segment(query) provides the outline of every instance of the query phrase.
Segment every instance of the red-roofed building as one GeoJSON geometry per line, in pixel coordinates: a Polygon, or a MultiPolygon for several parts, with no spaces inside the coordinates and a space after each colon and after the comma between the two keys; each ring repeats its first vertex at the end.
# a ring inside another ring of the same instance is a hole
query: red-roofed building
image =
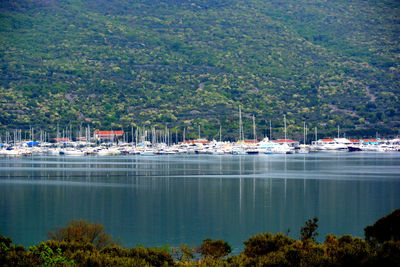
{"type": "Polygon", "coordinates": [[[124,131],[120,130],[122,131],[95,131],[94,134],[95,139],[107,139],[112,140],[121,136],[124,134],[124,131]]]}
{"type": "Polygon", "coordinates": [[[243,140],[245,141],[241,141],[244,142],[246,144],[256,144],[260,141],[254,140],[243,140]]]}
{"type": "Polygon", "coordinates": [[[195,140],[189,140],[182,143],[183,144],[207,144],[212,143],[206,139],[197,139],[195,140]]]}

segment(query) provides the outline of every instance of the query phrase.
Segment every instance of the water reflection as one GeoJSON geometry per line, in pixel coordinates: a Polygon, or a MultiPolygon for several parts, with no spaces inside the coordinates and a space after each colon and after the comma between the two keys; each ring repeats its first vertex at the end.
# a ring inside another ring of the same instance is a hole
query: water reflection
{"type": "Polygon", "coordinates": [[[183,243],[198,244],[207,237],[227,240],[238,253],[244,240],[256,233],[269,232],[286,232],[289,227],[292,237],[297,237],[300,227],[308,219],[318,215],[320,222],[320,238],[331,232],[338,234],[347,233],[362,236],[364,227],[390,211],[400,206],[400,158],[398,154],[349,154],[343,155],[312,154],[308,155],[240,156],[209,156],[205,155],[150,157],[131,156],[117,157],[86,157],[82,158],[54,157],[0,158],[0,232],[29,246],[45,238],[46,231],[73,218],[83,218],[104,224],[110,233],[121,238],[126,245],[132,246],[138,243],[148,246],[167,244],[174,245],[183,243]]]}

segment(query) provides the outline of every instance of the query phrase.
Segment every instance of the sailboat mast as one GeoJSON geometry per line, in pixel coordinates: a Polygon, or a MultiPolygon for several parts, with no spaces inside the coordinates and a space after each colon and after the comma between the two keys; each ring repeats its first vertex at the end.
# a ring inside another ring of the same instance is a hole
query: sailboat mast
{"type": "Polygon", "coordinates": [[[256,141],[257,136],[256,138],[256,132],[255,117],[253,113],[253,132],[254,144],[256,141]]]}
{"type": "Polygon", "coordinates": [[[286,140],[287,139],[287,135],[286,122],[286,115],[284,115],[284,139],[286,140]]]}
{"type": "Polygon", "coordinates": [[[219,133],[220,139],[220,143],[222,140],[222,127],[220,123],[220,129],[219,133]]]}
{"type": "Polygon", "coordinates": [[[201,139],[200,130],[200,123],[198,126],[198,139],[200,140],[201,139]]]}
{"type": "Polygon", "coordinates": [[[317,127],[315,127],[315,141],[319,140],[317,138],[317,127]]]}
{"type": "Polygon", "coordinates": [[[241,108],[239,105],[239,141],[243,141],[244,140],[244,136],[242,122],[241,108]]]}
{"type": "Polygon", "coordinates": [[[272,124],[271,120],[269,120],[270,132],[270,134],[269,139],[272,140],[272,124]]]}

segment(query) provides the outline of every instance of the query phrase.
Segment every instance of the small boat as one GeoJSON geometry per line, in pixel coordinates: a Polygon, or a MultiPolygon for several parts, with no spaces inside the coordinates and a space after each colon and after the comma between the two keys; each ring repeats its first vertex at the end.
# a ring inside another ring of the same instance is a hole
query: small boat
{"type": "Polygon", "coordinates": [[[140,152],[140,156],[153,156],[155,155],[155,151],[151,149],[146,149],[141,151],[140,152]]]}
{"type": "Polygon", "coordinates": [[[356,152],[363,151],[360,147],[354,146],[348,146],[348,151],[351,152],[356,152]]]}
{"type": "Polygon", "coordinates": [[[65,156],[85,156],[85,151],[74,149],[65,149],[67,150],[63,150],[65,156]]]}

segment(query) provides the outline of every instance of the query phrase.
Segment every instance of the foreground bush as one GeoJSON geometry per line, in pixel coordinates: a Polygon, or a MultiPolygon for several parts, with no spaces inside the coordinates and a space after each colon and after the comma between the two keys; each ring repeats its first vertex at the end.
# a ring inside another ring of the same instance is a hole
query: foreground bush
{"type": "Polygon", "coordinates": [[[181,245],[177,248],[168,249],[164,248],[146,248],[142,247],[126,248],[119,246],[105,231],[104,227],[98,224],[91,224],[85,221],[72,221],[65,227],[54,229],[49,235],[53,239],[25,249],[24,247],[13,244],[11,239],[0,235],[0,262],[1,266],[139,266],[284,266],[400,266],[400,247],[398,218],[400,212],[397,210],[380,219],[373,226],[365,227],[366,239],[344,235],[340,237],[330,234],[325,237],[324,243],[320,244],[315,241],[318,219],[308,220],[300,232],[301,237],[298,241],[280,233],[274,234],[269,233],[257,234],[244,242],[245,247],[243,252],[238,255],[227,257],[231,251],[229,244],[222,240],[205,239],[198,249],[192,248],[187,245],[181,245]]]}
{"type": "Polygon", "coordinates": [[[90,223],[86,221],[82,220],[72,220],[64,227],[57,227],[47,233],[49,240],[68,241],[75,241],[83,243],[90,243],[99,249],[115,244],[115,242],[110,235],[105,232],[105,227],[97,223],[90,223]]]}

